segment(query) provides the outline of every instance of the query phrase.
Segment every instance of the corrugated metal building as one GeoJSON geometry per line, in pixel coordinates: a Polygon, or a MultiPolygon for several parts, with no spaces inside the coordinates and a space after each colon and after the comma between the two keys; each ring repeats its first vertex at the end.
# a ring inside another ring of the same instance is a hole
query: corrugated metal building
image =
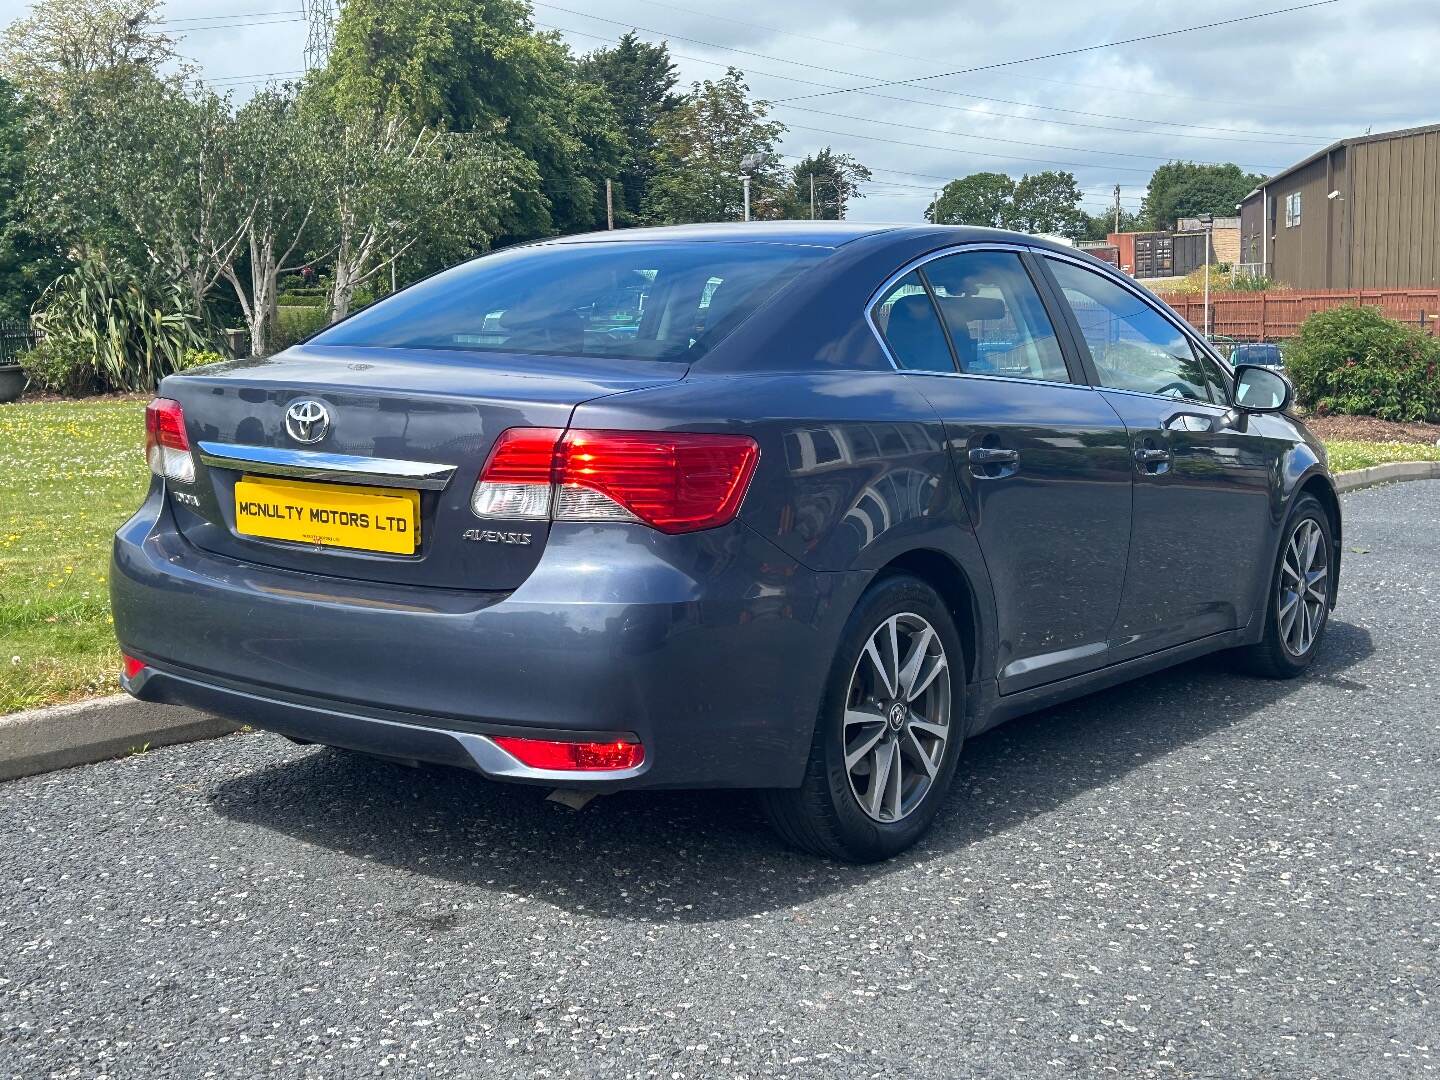
{"type": "Polygon", "coordinates": [[[1241,263],[1296,289],[1356,289],[1440,287],[1440,124],[1341,140],[1285,170],[1248,195],[1241,205],[1241,263]]]}

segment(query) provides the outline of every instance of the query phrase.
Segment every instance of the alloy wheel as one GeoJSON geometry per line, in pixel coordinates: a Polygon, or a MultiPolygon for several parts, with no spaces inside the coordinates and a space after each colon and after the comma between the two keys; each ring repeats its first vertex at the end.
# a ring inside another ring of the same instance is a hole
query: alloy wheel
{"type": "Polygon", "coordinates": [[[1319,523],[1307,516],[1299,521],[1292,532],[1282,558],[1276,610],[1280,640],[1289,654],[1298,657],[1306,655],[1313,646],[1328,613],[1328,581],[1329,559],[1327,542],[1319,523]]]}
{"type": "Polygon", "coordinates": [[[872,819],[890,824],[908,817],[928,794],[941,767],[950,735],[951,683],[945,647],[934,627],[918,614],[906,612],[890,616],[870,635],[852,672],[844,717],[845,763],[851,789],[862,810],[872,819]]]}

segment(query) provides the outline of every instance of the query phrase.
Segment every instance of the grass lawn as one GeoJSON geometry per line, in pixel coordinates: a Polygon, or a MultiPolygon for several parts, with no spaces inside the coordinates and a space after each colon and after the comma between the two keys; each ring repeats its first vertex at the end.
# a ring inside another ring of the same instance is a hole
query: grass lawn
{"type": "Polygon", "coordinates": [[[1440,460],[1440,446],[1421,443],[1399,442],[1379,442],[1355,440],[1327,440],[1326,445],[1329,452],[1329,465],[1333,472],[1344,472],[1389,462],[1440,460]]]}
{"type": "Polygon", "coordinates": [[[93,399],[85,401],[0,405],[0,713],[118,690],[119,659],[108,608],[107,568],[111,534],[139,505],[150,476],[143,458],[143,399],[93,399]]]}
{"type": "MultiPolygon", "coordinates": [[[[143,458],[143,399],[94,399],[75,402],[44,402],[0,406],[0,713],[118,690],[119,657],[112,631],[106,580],[111,533],[138,507],[149,478],[143,458]]],[[[1341,472],[1387,461],[1440,460],[1440,447],[1417,443],[1338,440],[1329,442],[1332,469],[1341,472]]]]}

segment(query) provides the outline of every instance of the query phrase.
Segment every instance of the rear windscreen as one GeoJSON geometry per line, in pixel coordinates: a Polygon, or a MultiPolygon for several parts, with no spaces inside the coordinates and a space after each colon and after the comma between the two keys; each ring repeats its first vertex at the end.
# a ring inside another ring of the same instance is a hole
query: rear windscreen
{"type": "Polygon", "coordinates": [[[312,339],[311,344],[595,356],[661,361],[695,361],[801,271],[832,253],[829,248],[767,243],[620,241],[528,247],[492,254],[443,272],[376,304],[312,339]]]}

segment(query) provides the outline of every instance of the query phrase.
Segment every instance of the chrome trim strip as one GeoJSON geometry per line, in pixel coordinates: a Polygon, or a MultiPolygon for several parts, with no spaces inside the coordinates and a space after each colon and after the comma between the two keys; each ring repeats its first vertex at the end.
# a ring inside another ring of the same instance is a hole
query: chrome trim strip
{"type": "Polygon", "coordinates": [[[456,466],[416,461],[344,455],[330,453],[234,444],[199,442],[201,462],[207,466],[261,475],[411,489],[442,490],[447,486],[456,470],[456,466]]]}

